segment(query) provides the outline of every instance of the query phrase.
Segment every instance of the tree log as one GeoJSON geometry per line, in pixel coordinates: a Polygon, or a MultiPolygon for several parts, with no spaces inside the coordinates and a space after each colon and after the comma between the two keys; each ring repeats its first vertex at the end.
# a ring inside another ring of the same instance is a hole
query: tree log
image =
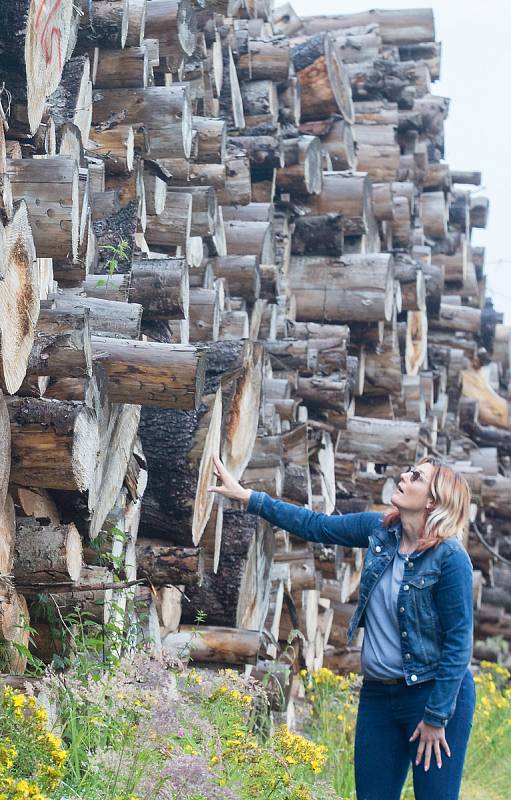
{"type": "Polygon", "coordinates": [[[281,191],[293,194],[320,194],[322,187],[322,159],[321,144],[318,137],[302,135],[296,139],[286,139],[283,143],[285,167],[277,170],[276,181],[277,188],[281,191]]]}
{"type": "Polygon", "coordinates": [[[254,255],[248,256],[240,256],[231,255],[223,257],[219,257],[208,259],[206,263],[212,267],[215,278],[225,278],[228,283],[230,293],[234,296],[244,298],[247,303],[252,304],[258,299],[260,292],[260,279],[259,262],[258,257],[254,255]]]}
{"type": "Polygon", "coordinates": [[[0,281],[0,384],[8,393],[14,393],[20,386],[24,377],[34,338],[34,330],[39,312],[39,274],[28,216],[26,203],[22,201],[17,205],[12,221],[4,228],[0,225],[0,242],[5,245],[4,254],[0,251],[2,279],[0,281]]]}
{"type": "Polygon", "coordinates": [[[168,158],[170,152],[174,158],[188,158],[191,152],[192,134],[191,102],[188,89],[183,84],[178,86],[119,89],[98,89],[93,92],[93,124],[98,128],[109,127],[120,115],[124,124],[143,125],[147,130],[150,142],[151,158],[168,158]]]}
{"type": "Polygon", "coordinates": [[[22,674],[25,670],[28,658],[15,645],[20,644],[24,649],[28,648],[30,634],[29,627],[30,619],[27,604],[23,595],[17,593],[11,586],[0,580],[0,633],[2,672],[7,673],[17,672],[22,674]]]}
{"type": "Polygon", "coordinates": [[[368,418],[352,417],[348,421],[346,430],[339,433],[336,449],[336,453],[356,453],[358,457],[373,462],[383,464],[401,464],[414,461],[417,449],[419,436],[419,424],[402,420],[394,421],[368,418]]]}
{"type": "Polygon", "coordinates": [[[384,254],[376,254],[371,256],[349,255],[335,260],[331,258],[318,256],[293,256],[289,276],[289,286],[296,300],[296,316],[299,321],[330,322],[346,322],[352,320],[391,320],[393,305],[393,265],[391,256],[384,254]]]}
{"type": "Polygon", "coordinates": [[[128,30],[129,17],[127,0],[109,0],[105,2],[101,0],[92,0],[92,2],[80,2],[83,14],[81,21],[78,37],[79,43],[86,47],[95,46],[121,48],[125,46],[128,30]]]}
{"type": "Polygon", "coordinates": [[[351,125],[355,119],[349,80],[334,38],[329,33],[322,32],[312,37],[291,40],[290,54],[295,71],[300,81],[301,92],[302,120],[316,120],[338,113],[351,125]]]}
{"type": "Polygon", "coordinates": [[[8,403],[12,441],[12,456],[11,481],[24,486],[84,491],[90,487],[94,474],[99,446],[98,423],[94,412],[81,403],[29,398],[9,398],[8,403]]]}
{"type": "Polygon", "coordinates": [[[213,481],[213,468],[212,455],[219,450],[222,409],[221,390],[212,395],[208,395],[197,411],[153,410],[144,409],[141,420],[140,434],[148,460],[149,480],[142,509],[141,532],[144,536],[163,538],[185,547],[198,544],[212,510],[213,495],[207,493],[207,488],[213,481]]]}
{"type": "Polygon", "coordinates": [[[92,374],[92,359],[88,313],[85,309],[82,316],[76,315],[66,315],[56,310],[45,310],[40,313],[35,332],[35,340],[29,359],[27,367],[27,375],[47,375],[55,378],[62,377],[76,377],[81,378],[92,374]]]}
{"type": "Polygon", "coordinates": [[[128,300],[132,303],[139,303],[143,308],[144,319],[182,319],[188,316],[189,289],[188,284],[188,268],[185,260],[181,258],[160,258],[156,259],[141,259],[134,262],[130,275],[114,275],[98,286],[97,276],[89,276],[83,284],[88,296],[113,300],[128,300]]]}
{"type": "Polygon", "coordinates": [[[198,609],[207,609],[207,620],[212,624],[260,630],[265,618],[269,601],[269,578],[273,548],[273,535],[268,525],[254,516],[238,511],[226,510],[223,516],[222,544],[217,574],[206,573],[203,582],[200,586],[187,591],[192,604],[187,604],[183,611],[183,620],[193,622],[198,609]]]}
{"type": "Polygon", "coordinates": [[[174,345],[92,336],[93,361],[104,368],[108,378],[108,391],[110,400],[115,403],[133,403],[164,408],[193,409],[198,407],[202,393],[205,364],[205,357],[192,346],[174,345]]]}
{"type": "Polygon", "coordinates": [[[0,574],[3,575],[11,574],[14,560],[14,545],[16,529],[15,508],[12,497],[8,494],[6,497],[0,512],[0,574]]]}
{"type": "Polygon", "coordinates": [[[133,302],[125,303],[115,299],[115,281],[111,289],[108,280],[97,275],[89,282],[94,284],[96,293],[103,289],[102,296],[112,297],[112,299],[103,299],[78,295],[71,291],[60,292],[52,298],[55,304],[55,308],[62,314],[72,314],[82,318],[85,309],[89,312],[89,322],[91,334],[110,338],[133,339],[139,338],[143,307],[133,302]],[[105,280],[104,284],[100,283],[105,280]]]}
{"type": "Polygon", "coordinates": [[[38,257],[68,258],[74,259],[77,255],[79,228],[78,174],[76,163],[71,157],[60,156],[40,159],[7,160],[7,174],[10,176],[14,200],[26,199],[31,225],[33,230],[36,253],[38,257]]]}
{"type": "MultiPolygon", "coordinates": [[[[2,32],[0,47],[0,61],[4,69],[14,69],[22,75],[22,81],[26,88],[26,116],[28,133],[34,134],[39,126],[43,115],[46,99],[56,88],[60,81],[70,38],[73,7],[73,0],[66,0],[41,4],[35,0],[14,0],[4,5],[0,12],[0,28],[2,32]]],[[[10,89],[8,81],[5,85],[10,89]]]]}
{"type": "Polygon", "coordinates": [[[263,635],[259,631],[205,626],[200,627],[201,636],[197,636],[195,626],[182,626],[179,632],[170,634],[163,639],[162,644],[165,651],[172,655],[180,658],[189,657],[195,662],[206,662],[232,664],[239,664],[256,663],[263,644],[263,635]]]}
{"type": "Polygon", "coordinates": [[[136,546],[137,574],[147,577],[152,586],[165,586],[179,584],[190,587],[202,582],[204,568],[200,549],[171,546],[167,543],[156,539],[138,538],[136,546]]]}
{"type": "Polygon", "coordinates": [[[72,523],[68,525],[46,525],[31,517],[17,519],[15,543],[14,580],[20,586],[25,584],[58,582],[67,580],[79,581],[82,567],[82,543],[77,529],[72,523]]]}

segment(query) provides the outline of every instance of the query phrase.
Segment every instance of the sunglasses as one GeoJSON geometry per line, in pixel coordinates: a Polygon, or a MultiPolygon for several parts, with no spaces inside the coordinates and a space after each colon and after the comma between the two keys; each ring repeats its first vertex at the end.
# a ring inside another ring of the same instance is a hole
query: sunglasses
{"type": "Polygon", "coordinates": [[[411,476],[410,481],[413,482],[422,479],[422,475],[420,471],[417,470],[412,467],[409,467],[406,471],[407,473],[411,473],[411,476]]]}

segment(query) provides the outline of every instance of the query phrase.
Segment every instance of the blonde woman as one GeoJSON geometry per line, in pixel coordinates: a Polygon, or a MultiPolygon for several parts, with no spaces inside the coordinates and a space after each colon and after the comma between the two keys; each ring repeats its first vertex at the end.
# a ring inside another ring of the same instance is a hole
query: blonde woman
{"type": "Polygon", "coordinates": [[[271,523],[309,541],[367,548],[361,579],[358,604],[347,631],[350,642],[358,625],[365,627],[361,658],[363,678],[358,710],[355,743],[355,771],[357,800],[399,800],[411,763],[416,800],[457,800],[475,705],[475,685],[469,669],[473,639],[472,566],[461,537],[468,522],[470,492],[466,481],[448,466],[429,456],[402,473],[391,500],[393,509],[386,515],[371,512],[330,516],[270,498],[266,493],[244,489],[215,458],[216,474],[222,484],[209,490],[246,504],[248,513],[258,514],[271,523]]]}

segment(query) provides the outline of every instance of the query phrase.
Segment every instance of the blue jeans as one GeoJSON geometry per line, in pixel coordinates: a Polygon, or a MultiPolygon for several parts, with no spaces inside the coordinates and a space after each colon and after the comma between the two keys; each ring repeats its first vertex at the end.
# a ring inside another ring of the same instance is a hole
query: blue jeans
{"type": "Polygon", "coordinates": [[[424,771],[424,755],[420,764],[416,768],[415,759],[420,738],[408,742],[421,718],[435,680],[408,686],[404,683],[386,684],[365,680],[361,688],[355,736],[355,773],[357,800],[399,800],[411,762],[413,769],[413,781],[416,800],[458,800],[466,751],[471,731],[476,698],[473,678],[468,668],[462,680],[457,700],[455,712],[445,728],[445,736],[451,752],[451,758],[441,747],[442,767],[438,769],[433,752],[428,772],[424,771]]]}

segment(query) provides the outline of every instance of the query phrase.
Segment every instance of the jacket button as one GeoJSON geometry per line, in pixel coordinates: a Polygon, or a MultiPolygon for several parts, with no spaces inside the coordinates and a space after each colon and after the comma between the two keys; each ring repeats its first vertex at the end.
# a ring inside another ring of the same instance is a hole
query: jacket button
{"type": "Polygon", "coordinates": [[[404,613],[405,612],[405,608],[404,607],[400,607],[400,610],[399,608],[400,613],[404,613]]]}
{"type": "Polygon", "coordinates": [[[409,585],[407,584],[405,584],[403,588],[404,588],[405,591],[408,591],[409,589],[409,585]]]}
{"type": "Polygon", "coordinates": [[[405,657],[408,661],[411,657],[411,654],[407,653],[406,655],[405,653],[405,657]]]}
{"type": "Polygon", "coordinates": [[[409,677],[411,677],[411,681],[416,682],[417,680],[417,676],[414,674],[413,674],[409,677]]]}
{"type": "Polygon", "coordinates": [[[406,638],[407,636],[407,632],[405,631],[403,631],[401,635],[403,637],[401,638],[406,638]]]}
{"type": "Polygon", "coordinates": [[[375,547],[375,551],[379,553],[380,552],[381,552],[382,547],[378,545],[378,546],[375,547]]]}
{"type": "Polygon", "coordinates": [[[413,561],[408,561],[406,562],[408,567],[413,568],[414,566],[414,565],[413,561]]]}

